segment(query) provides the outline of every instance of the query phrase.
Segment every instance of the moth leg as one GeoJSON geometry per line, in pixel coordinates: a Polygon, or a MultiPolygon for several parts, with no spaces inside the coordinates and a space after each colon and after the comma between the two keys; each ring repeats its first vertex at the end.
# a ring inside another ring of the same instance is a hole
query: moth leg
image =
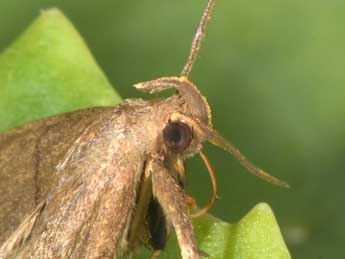
{"type": "Polygon", "coordinates": [[[191,220],[188,209],[185,202],[185,194],[182,188],[164,166],[160,160],[152,160],[152,174],[153,194],[160,204],[167,218],[167,220],[171,222],[175,230],[183,259],[200,259],[200,252],[197,245],[191,220]]]}

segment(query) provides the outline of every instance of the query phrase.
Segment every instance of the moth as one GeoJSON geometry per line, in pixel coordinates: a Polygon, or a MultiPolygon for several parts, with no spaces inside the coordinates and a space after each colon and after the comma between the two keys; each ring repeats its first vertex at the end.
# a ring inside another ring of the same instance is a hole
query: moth
{"type": "Polygon", "coordinates": [[[180,76],[164,77],[136,84],[137,89],[144,92],[155,93],[171,88],[176,89],[176,93],[167,98],[147,101],[140,99],[128,99],[116,107],[99,107],[81,110],[55,116],[33,122],[0,134],[0,258],[117,258],[130,255],[141,246],[152,248],[154,258],[163,250],[170,232],[175,230],[183,259],[199,259],[205,254],[199,250],[195,237],[191,218],[204,214],[214,204],[217,188],[216,181],[211,165],[202,150],[202,144],[207,141],[225,150],[234,156],[249,172],[277,185],[287,187],[286,183],[279,180],[253,165],[230,143],[223,138],[212,126],[211,111],[206,99],[188,78],[199,52],[214,5],[216,0],[209,0],[202,16],[193,40],[189,56],[180,76]],[[204,208],[193,214],[190,209],[191,197],[185,193],[186,175],[184,169],[184,160],[198,153],[200,154],[210,172],[214,190],[209,202],[204,208]],[[19,146],[23,153],[18,154],[19,146]]]}

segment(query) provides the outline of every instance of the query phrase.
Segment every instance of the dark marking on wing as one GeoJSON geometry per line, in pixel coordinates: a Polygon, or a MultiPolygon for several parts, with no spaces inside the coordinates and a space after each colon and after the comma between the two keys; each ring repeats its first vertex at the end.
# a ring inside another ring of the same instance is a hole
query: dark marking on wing
{"type": "Polygon", "coordinates": [[[151,245],[154,250],[160,250],[164,249],[167,241],[167,237],[168,233],[167,228],[167,224],[164,213],[159,203],[155,199],[151,199],[148,209],[148,218],[147,220],[149,229],[150,237],[150,241],[151,245]]]}

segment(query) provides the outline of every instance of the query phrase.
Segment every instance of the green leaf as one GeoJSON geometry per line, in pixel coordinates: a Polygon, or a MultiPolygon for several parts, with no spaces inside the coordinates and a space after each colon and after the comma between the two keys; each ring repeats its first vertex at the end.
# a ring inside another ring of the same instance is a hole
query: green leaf
{"type": "MultiPolygon", "coordinates": [[[[0,129],[7,129],[32,120],[85,107],[111,105],[118,103],[120,99],[111,86],[91,55],[82,39],[61,12],[55,9],[42,12],[40,16],[15,43],[10,46],[0,57],[0,129]]],[[[194,220],[195,230],[200,248],[212,258],[261,259],[286,259],[291,258],[282,237],[273,213],[267,204],[259,204],[240,221],[236,224],[229,224],[210,215],[206,215],[194,220]]],[[[176,238],[172,235],[169,241],[167,249],[163,252],[160,258],[180,258],[180,253],[176,238]]],[[[148,257],[151,252],[143,251],[137,258],[148,257]]]]}
{"type": "Polygon", "coordinates": [[[0,130],[8,129],[22,123],[51,115],[86,107],[112,105],[118,103],[120,99],[96,63],[84,42],[72,25],[57,8],[42,12],[38,19],[21,35],[19,39],[0,55],[0,130]]]}

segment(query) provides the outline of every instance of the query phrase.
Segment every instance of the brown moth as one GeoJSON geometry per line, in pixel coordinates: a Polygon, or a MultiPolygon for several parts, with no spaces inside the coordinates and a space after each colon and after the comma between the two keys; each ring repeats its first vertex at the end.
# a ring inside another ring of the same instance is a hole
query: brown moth
{"type": "MultiPolygon", "coordinates": [[[[212,127],[210,107],[195,85],[187,78],[197,57],[215,1],[209,0],[193,40],[189,58],[179,77],[165,77],[134,85],[139,90],[151,93],[162,91],[169,88],[175,88],[177,93],[168,98],[148,101],[137,99],[129,99],[115,107],[103,107],[80,110],[36,121],[0,134],[0,258],[116,258],[129,255],[139,247],[143,245],[152,249],[155,257],[164,247],[170,231],[175,230],[183,259],[197,259],[202,256],[195,239],[188,204],[189,197],[184,192],[185,185],[184,160],[199,152],[211,173],[213,173],[206,156],[202,152],[202,143],[207,141],[228,151],[250,172],[266,180],[282,186],[287,185],[251,164],[237,149],[218,134],[212,127]],[[19,149],[24,151],[18,154],[19,149]]],[[[206,212],[215,200],[216,182],[212,174],[214,193],[208,205],[193,216],[198,216],[206,212]]]]}

